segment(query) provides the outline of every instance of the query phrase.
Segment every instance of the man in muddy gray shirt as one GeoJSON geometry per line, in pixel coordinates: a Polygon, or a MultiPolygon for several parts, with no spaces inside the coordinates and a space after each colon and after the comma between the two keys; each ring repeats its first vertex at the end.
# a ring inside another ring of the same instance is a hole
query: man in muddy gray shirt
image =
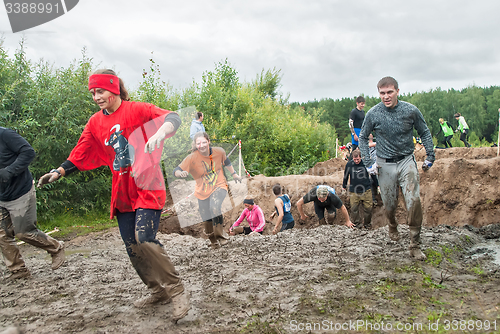
{"type": "Polygon", "coordinates": [[[379,175],[379,184],[386,215],[389,221],[389,237],[395,241],[399,240],[399,236],[395,214],[398,202],[398,188],[401,187],[408,214],[408,221],[410,232],[410,256],[423,261],[426,257],[420,249],[420,233],[423,216],[419,188],[419,174],[414,156],[413,129],[416,129],[425,148],[427,156],[422,168],[427,171],[432,165],[435,159],[432,138],[431,134],[421,113],[413,104],[398,100],[399,89],[397,81],[391,77],[385,77],[379,81],[377,87],[381,98],[381,102],[369,110],[365,117],[359,138],[359,146],[363,159],[368,167],[368,172],[379,175]],[[375,162],[370,158],[368,142],[369,136],[373,131],[377,139],[377,157],[375,162]]]}

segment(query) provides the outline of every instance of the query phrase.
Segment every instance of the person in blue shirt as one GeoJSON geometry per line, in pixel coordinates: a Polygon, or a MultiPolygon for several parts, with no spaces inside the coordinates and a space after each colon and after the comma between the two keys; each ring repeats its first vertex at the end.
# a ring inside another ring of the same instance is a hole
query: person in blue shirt
{"type": "MultiPolygon", "coordinates": [[[[282,194],[282,188],[280,184],[275,184],[272,189],[275,196],[276,196],[275,203],[275,209],[278,216],[275,227],[272,232],[274,234],[293,228],[295,224],[294,219],[291,213],[291,203],[290,198],[288,194],[282,194]]],[[[272,218],[275,214],[273,212],[272,218]]]]}
{"type": "Polygon", "coordinates": [[[190,128],[190,136],[191,140],[193,140],[196,133],[201,132],[206,132],[205,129],[204,125],[202,123],[204,116],[202,112],[196,112],[195,115],[196,119],[193,119],[190,128]]]}
{"type": "Polygon", "coordinates": [[[356,107],[351,111],[349,119],[349,127],[351,132],[352,148],[351,152],[357,148],[359,144],[358,139],[362,125],[364,120],[365,114],[363,110],[365,106],[365,98],[362,96],[358,96],[356,99],[356,107]]]}

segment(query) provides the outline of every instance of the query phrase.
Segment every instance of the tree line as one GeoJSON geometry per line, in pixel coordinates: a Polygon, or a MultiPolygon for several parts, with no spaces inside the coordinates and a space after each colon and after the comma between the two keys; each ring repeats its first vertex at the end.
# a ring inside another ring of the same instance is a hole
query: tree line
{"type": "MultiPolygon", "coordinates": [[[[437,136],[440,129],[438,121],[441,117],[456,129],[458,123],[453,116],[458,112],[464,116],[470,128],[470,143],[474,146],[489,146],[497,141],[500,100],[500,86],[479,87],[473,85],[460,90],[450,89],[445,91],[440,88],[432,89],[426,92],[419,92],[400,95],[400,99],[416,105],[422,113],[434,138],[435,145],[441,143],[443,138],[442,132],[437,136]]],[[[348,121],[351,110],[356,107],[355,96],[351,98],[333,99],[329,98],[301,103],[292,103],[292,106],[300,106],[307,112],[313,112],[321,115],[320,121],[328,123],[336,129],[339,139],[344,144],[350,141],[350,131],[348,125],[348,121]]],[[[365,112],[380,102],[380,98],[365,96],[366,101],[365,112]]],[[[464,146],[457,137],[451,142],[456,146],[464,146]]]]}

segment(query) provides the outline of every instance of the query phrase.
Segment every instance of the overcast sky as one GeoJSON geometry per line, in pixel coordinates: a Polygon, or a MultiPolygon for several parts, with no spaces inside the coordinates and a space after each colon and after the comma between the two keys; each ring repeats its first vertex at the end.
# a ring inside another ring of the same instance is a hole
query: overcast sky
{"type": "Polygon", "coordinates": [[[401,92],[427,91],[436,87],[461,89],[473,84],[480,86],[500,85],[500,0],[421,0],[417,1],[387,0],[354,0],[348,1],[326,0],[256,0],[252,1],[220,0],[143,0],[139,1],[125,0],[104,1],[100,0],[81,0],[75,8],[55,20],[19,33],[12,33],[5,8],[0,6],[0,31],[4,46],[12,56],[22,37],[26,38],[27,57],[35,62],[42,58],[58,67],[68,67],[72,60],[81,58],[81,52],[84,47],[96,66],[116,69],[129,89],[136,89],[142,79],[143,69],[148,69],[151,55],[160,67],[163,79],[178,89],[187,87],[194,81],[200,82],[203,72],[214,69],[217,62],[227,59],[238,72],[241,81],[252,81],[262,69],[282,69],[282,92],[290,95],[290,100],[303,102],[314,99],[352,97],[362,94],[377,96],[376,83],[380,78],[390,75],[399,81],[401,92]]]}

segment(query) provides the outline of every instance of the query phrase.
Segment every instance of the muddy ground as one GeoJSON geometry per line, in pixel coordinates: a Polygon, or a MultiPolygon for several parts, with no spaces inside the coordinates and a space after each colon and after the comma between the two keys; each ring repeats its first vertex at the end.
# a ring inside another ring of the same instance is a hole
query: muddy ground
{"type": "MultiPolygon", "coordinates": [[[[401,240],[396,242],[389,240],[380,205],[375,210],[373,230],[351,230],[343,226],[341,217],[329,220],[333,225],[317,227],[317,219],[298,221],[297,228],[274,236],[268,233],[274,227],[270,219],[264,236],[236,236],[222,249],[212,250],[198,225],[181,228],[173,209],[171,215],[162,219],[160,239],[179,271],[190,294],[193,307],[188,316],[175,325],[170,322],[171,304],[159,305],[143,310],[134,309],[132,302],[148,293],[130,264],[117,228],[67,240],[67,263],[55,272],[50,269],[50,256],[29,245],[20,245],[21,251],[33,276],[13,282],[2,281],[0,291],[0,330],[16,324],[27,333],[335,333],[379,332],[438,333],[488,332],[500,333],[500,196],[498,188],[499,164],[495,149],[458,149],[437,150],[438,160],[427,173],[421,173],[421,190],[424,206],[423,248],[428,257],[426,262],[413,261],[408,255],[409,238],[403,207],[399,211],[401,240]]],[[[344,162],[338,158],[317,165],[304,175],[269,178],[259,175],[248,181],[248,192],[264,210],[267,217],[272,211],[271,186],[279,181],[296,202],[309,188],[319,183],[326,183],[340,190],[344,162]]],[[[239,214],[241,205],[224,215],[228,226],[239,214]]],[[[311,204],[305,206],[306,213],[312,215],[313,209],[311,204]]],[[[4,276],[8,272],[2,262],[0,269],[4,276]]],[[[423,160],[422,152],[417,152],[417,158],[423,160]]],[[[343,201],[348,205],[347,196],[342,194],[343,201]]]]}

